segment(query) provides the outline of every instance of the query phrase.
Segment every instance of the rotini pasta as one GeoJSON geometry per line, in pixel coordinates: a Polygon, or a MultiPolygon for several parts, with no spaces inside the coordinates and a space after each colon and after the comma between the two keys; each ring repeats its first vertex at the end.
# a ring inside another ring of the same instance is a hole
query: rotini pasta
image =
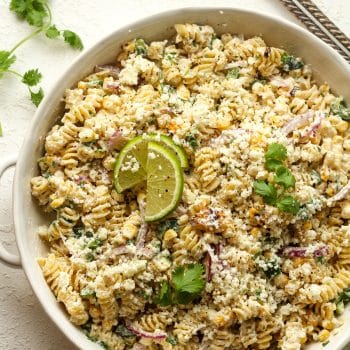
{"type": "Polygon", "coordinates": [[[345,107],[325,83],[320,85],[315,81],[309,67],[280,48],[271,47],[260,37],[245,38],[227,33],[218,36],[210,26],[185,23],[175,25],[176,34],[173,40],[147,43],[140,37],[124,44],[114,67],[104,65],[65,93],[65,110],[59,123],[48,132],[45,141],[45,154],[38,161],[40,173],[31,180],[32,195],[54,219],[37,231],[49,249],[49,255],[37,259],[48,285],[59,302],[63,303],[73,323],[80,326],[89,338],[107,349],[222,350],[259,350],[269,349],[298,350],[311,341],[326,341],[334,329],[342,324],[337,317],[350,297],[350,200],[348,195],[350,174],[350,143],[349,122],[336,111],[345,107]],[[120,194],[114,189],[114,164],[126,142],[142,134],[167,135],[184,150],[189,166],[184,171],[184,191],[178,207],[161,222],[145,222],[145,188],[143,182],[120,194]],[[185,274],[191,281],[179,287],[185,274]]]}

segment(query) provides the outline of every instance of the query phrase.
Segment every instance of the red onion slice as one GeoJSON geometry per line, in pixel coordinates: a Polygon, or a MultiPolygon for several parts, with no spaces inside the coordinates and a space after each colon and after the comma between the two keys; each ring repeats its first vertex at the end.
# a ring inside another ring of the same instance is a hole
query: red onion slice
{"type": "Polygon", "coordinates": [[[312,249],[305,247],[286,247],[283,252],[283,256],[284,255],[290,258],[304,257],[311,256],[315,258],[324,257],[328,255],[329,251],[328,247],[324,245],[316,248],[312,250],[312,249]]]}
{"type": "Polygon", "coordinates": [[[122,131],[118,129],[119,130],[115,130],[115,131],[111,136],[108,141],[108,147],[110,151],[115,150],[120,150],[125,144],[127,140],[123,135],[122,131]]]}
{"type": "Polygon", "coordinates": [[[137,336],[143,337],[144,338],[160,340],[164,339],[167,337],[167,333],[161,331],[149,332],[143,330],[132,325],[130,321],[127,320],[126,323],[126,327],[137,336]]]}
{"type": "Polygon", "coordinates": [[[293,131],[302,126],[305,126],[308,122],[313,116],[313,114],[309,112],[307,112],[305,113],[300,115],[294,118],[290,121],[282,128],[282,132],[287,135],[291,133],[293,131]]]}
{"type": "Polygon", "coordinates": [[[207,282],[211,282],[212,278],[212,269],[211,271],[212,260],[210,254],[207,252],[206,256],[204,261],[206,269],[206,280],[207,282]]]}
{"type": "Polygon", "coordinates": [[[316,134],[316,133],[320,127],[323,119],[325,118],[327,114],[323,113],[317,113],[315,119],[306,130],[302,137],[306,137],[310,136],[314,137],[316,134]]]}
{"type": "Polygon", "coordinates": [[[350,180],[337,194],[332,197],[328,199],[327,204],[328,206],[332,204],[334,202],[341,200],[346,197],[346,196],[350,190],[350,180]]]}
{"type": "Polygon", "coordinates": [[[119,76],[120,69],[116,66],[105,64],[107,65],[96,65],[95,68],[95,72],[99,72],[108,71],[109,75],[115,78],[118,78],[119,76]]]}

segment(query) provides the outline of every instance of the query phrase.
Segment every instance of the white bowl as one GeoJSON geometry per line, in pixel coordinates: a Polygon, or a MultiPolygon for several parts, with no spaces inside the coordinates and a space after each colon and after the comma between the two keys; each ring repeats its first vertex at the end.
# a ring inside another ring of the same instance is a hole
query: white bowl
{"type": "MultiPolygon", "coordinates": [[[[100,347],[88,340],[82,332],[70,322],[62,306],[58,304],[46,283],[36,261],[37,257],[45,255],[46,249],[36,233],[37,227],[48,221],[32,198],[30,191],[30,179],[38,173],[37,162],[43,151],[43,141],[46,134],[56,121],[61,107],[61,99],[66,88],[73,86],[78,80],[90,73],[95,65],[107,63],[114,61],[122,43],[136,37],[142,37],[150,41],[168,38],[174,34],[173,24],[188,22],[211,25],[218,32],[242,33],[247,37],[261,34],[269,46],[281,47],[294,54],[301,57],[310,64],[319,82],[327,81],[336,93],[342,95],[350,102],[350,66],[331,48],[304,29],[282,19],[264,14],[230,8],[187,8],[162,13],[154,16],[149,17],[116,31],[82,54],[62,76],[42,102],[31,123],[18,158],[13,187],[14,207],[13,211],[17,243],[20,253],[22,266],[36,295],[47,313],[66,336],[78,347],[86,350],[91,349],[100,349],[100,347]]],[[[350,340],[350,334],[347,330],[350,326],[350,307],[344,313],[345,325],[338,330],[336,335],[331,337],[329,345],[324,349],[341,350],[350,340]]],[[[9,254],[2,248],[0,252],[0,257],[9,263],[15,263],[19,260],[9,254]]],[[[12,161],[4,162],[0,168],[0,177],[2,172],[12,161]]],[[[320,349],[320,344],[307,346],[308,349],[320,349]]]]}

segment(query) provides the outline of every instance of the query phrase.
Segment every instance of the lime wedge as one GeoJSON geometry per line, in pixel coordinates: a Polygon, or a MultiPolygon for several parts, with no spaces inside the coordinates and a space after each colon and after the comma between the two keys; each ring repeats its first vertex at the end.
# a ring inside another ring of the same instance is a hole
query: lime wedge
{"type": "Polygon", "coordinates": [[[146,180],[147,176],[146,165],[147,167],[147,147],[148,141],[143,138],[142,136],[138,136],[128,142],[123,148],[117,158],[114,169],[114,182],[116,190],[120,193],[140,183],[145,180],[146,180]]]}
{"type": "Polygon", "coordinates": [[[149,141],[148,146],[147,175],[147,192],[146,199],[145,220],[149,222],[158,220],[164,217],[175,209],[181,199],[183,188],[183,171],[179,159],[175,153],[168,148],[154,141],[149,141]]]}
{"type": "Polygon", "coordinates": [[[147,135],[147,139],[154,141],[159,142],[165,145],[175,152],[179,159],[182,168],[188,168],[188,161],[185,152],[181,146],[175,143],[171,137],[161,134],[152,133],[152,134],[147,135]]]}

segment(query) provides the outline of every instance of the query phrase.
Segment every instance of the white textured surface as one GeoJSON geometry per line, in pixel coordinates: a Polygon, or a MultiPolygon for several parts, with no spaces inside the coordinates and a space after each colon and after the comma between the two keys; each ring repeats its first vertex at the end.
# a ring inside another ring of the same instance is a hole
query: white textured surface
{"type": "MultiPolygon", "coordinates": [[[[293,21],[296,20],[275,0],[190,0],[98,0],[69,0],[63,1],[51,0],[54,21],[59,28],[69,28],[80,34],[87,48],[111,31],[127,23],[156,12],[183,6],[213,6],[233,6],[264,11],[273,14],[277,14],[293,21]]],[[[0,263],[0,349],[70,350],[74,348],[56,328],[44,313],[35,297],[22,271],[10,268],[0,263]]],[[[28,100],[26,90],[15,77],[8,75],[0,81],[0,118],[4,132],[4,137],[0,139],[0,160],[7,156],[18,152],[27,126],[36,110],[28,100]]],[[[42,86],[47,91],[75,57],[77,53],[56,40],[51,42],[42,37],[37,37],[17,51],[18,60],[14,68],[22,72],[30,68],[40,68],[44,77],[42,86]]],[[[15,251],[13,235],[11,200],[11,188],[13,171],[9,170],[1,181],[0,192],[0,240],[7,244],[11,251],[15,251]]],[[[1,0],[0,5],[0,49],[10,49],[16,42],[29,33],[30,29],[27,25],[18,21],[8,10],[8,0],[1,0]]],[[[343,30],[350,36],[350,2],[346,0],[314,0],[322,10],[343,30]]]]}

